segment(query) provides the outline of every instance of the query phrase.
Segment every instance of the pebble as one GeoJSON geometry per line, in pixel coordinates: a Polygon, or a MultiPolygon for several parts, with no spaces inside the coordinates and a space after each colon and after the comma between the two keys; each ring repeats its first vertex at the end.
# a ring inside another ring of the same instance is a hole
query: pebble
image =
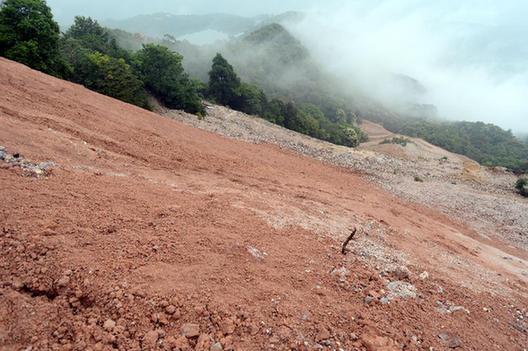
{"type": "Polygon", "coordinates": [[[176,307],[174,305],[170,305],[165,308],[166,313],[170,314],[168,315],[173,315],[176,311],[176,307]]]}
{"type": "Polygon", "coordinates": [[[58,280],[57,284],[59,287],[63,287],[67,286],[70,282],[70,278],[67,276],[63,276],[58,280]]]}
{"type": "Polygon", "coordinates": [[[104,322],[103,327],[105,330],[109,332],[114,330],[115,326],[116,326],[116,322],[111,319],[109,319],[104,322]]]}
{"type": "Polygon", "coordinates": [[[426,271],[425,271],[419,275],[419,277],[421,280],[425,280],[429,278],[429,273],[426,271]]]}
{"type": "Polygon", "coordinates": [[[236,325],[233,319],[229,318],[223,320],[220,325],[221,330],[224,335],[228,335],[233,334],[236,328],[236,325]]]}
{"type": "Polygon", "coordinates": [[[441,342],[449,348],[454,349],[459,348],[462,346],[462,342],[460,338],[457,336],[449,332],[443,332],[438,335],[438,336],[441,342]]]}
{"type": "Polygon", "coordinates": [[[181,334],[187,338],[191,338],[198,337],[200,334],[200,327],[198,324],[186,323],[181,328],[181,334]]]}
{"type": "Polygon", "coordinates": [[[417,292],[415,286],[409,283],[402,281],[395,281],[388,283],[387,287],[390,293],[386,296],[389,300],[393,300],[397,298],[401,298],[404,299],[413,298],[413,299],[417,297],[417,292]]]}

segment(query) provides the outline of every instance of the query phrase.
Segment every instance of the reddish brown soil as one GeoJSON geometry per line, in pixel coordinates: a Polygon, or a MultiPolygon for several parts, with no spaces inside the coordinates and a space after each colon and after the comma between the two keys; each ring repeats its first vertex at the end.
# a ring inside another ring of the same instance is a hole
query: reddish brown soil
{"type": "Polygon", "coordinates": [[[453,346],[465,350],[524,350],[528,344],[526,325],[527,281],[523,273],[525,252],[509,251],[516,258],[509,264],[500,261],[505,245],[479,239],[479,235],[443,215],[397,199],[353,173],[267,145],[245,144],[195,129],[29,69],[21,65],[0,58],[0,144],[34,162],[51,160],[58,165],[48,177],[27,177],[21,170],[0,163],[0,246],[0,350],[112,350],[209,350],[212,344],[220,342],[224,350],[443,350],[453,346]],[[353,253],[341,256],[339,244],[349,234],[344,228],[353,225],[342,218],[371,219],[389,231],[383,242],[388,248],[409,255],[410,276],[398,277],[417,286],[417,299],[397,300],[385,305],[377,300],[388,288],[375,265],[368,265],[353,253]],[[306,229],[315,217],[324,224],[326,217],[337,223],[327,234],[306,229]],[[437,311],[437,301],[459,304],[468,310],[445,315],[437,311]],[[343,282],[330,272],[343,266],[350,272],[343,282]],[[252,256],[248,247],[267,253],[260,258],[252,256]],[[289,224],[284,226],[270,225],[282,218],[289,224]],[[428,279],[417,278],[423,270],[431,273],[428,279]],[[309,217],[294,214],[299,209],[309,217]]]}

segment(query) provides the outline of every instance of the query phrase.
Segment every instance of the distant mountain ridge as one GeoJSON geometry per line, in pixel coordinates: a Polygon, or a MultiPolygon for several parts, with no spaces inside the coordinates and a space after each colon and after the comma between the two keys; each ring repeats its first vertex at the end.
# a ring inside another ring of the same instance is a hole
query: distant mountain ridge
{"type": "Polygon", "coordinates": [[[184,15],[178,15],[167,13],[161,13],[146,15],[141,15],[126,19],[120,20],[104,20],[100,23],[110,28],[116,28],[135,33],[141,33],[147,36],[161,38],[168,33],[176,38],[209,30],[220,32],[230,36],[234,36],[254,30],[261,25],[276,22],[281,23],[285,21],[292,21],[299,20],[303,15],[297,12],[287,12],[279,15],[261,15],[252,17],[248,17],[226,14],[184,15]]]}

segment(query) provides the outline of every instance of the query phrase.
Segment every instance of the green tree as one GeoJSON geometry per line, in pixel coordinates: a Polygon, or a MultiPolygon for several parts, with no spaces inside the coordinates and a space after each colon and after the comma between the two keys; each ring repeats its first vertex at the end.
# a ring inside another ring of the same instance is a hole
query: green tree
{"type": "Polygon", "coordinates": [[[209,74],[209,96],[216,102],[222,105],[228,106],[236,104],[237,97],[239,96],[239,91],[241,83],[239,78],[235,72],[234,69],[222,55],[218,53],[214,58],[212,68],[209,74]]]}
{"type": "Polygon", "coordinates": [[[54,20],[50,9],[44,0],[4,0],[0,5],[0,55],[27,65],[35,69],[51,74],[58,75],[62,75],[64,67],[59,54],[58,44],[60,33],[58,24],[54,20]]]}
{"type": "Polygon", "coordinates": [[[76,16],[75,19],[74,24],[65,32],[63,40],[75,40],[79,41],[80,45],[85,48],[92,51],[97,51],[112,57],[129,59],[129,55],[126,51],[119,47],[115,38],[111,35],[107,29],[103,27],[95,20],[89,17],[76,16]]]}
{"type": "Polygon", "coordinates": [[[319,138],[321,133],[320,132],[320,127],[319,122],[316,118],[302,110],[298,108],[292,101],[286,104],[284,120],[284,126],[287,128],[298,132],[304,134],[319,138]]]}
{"type": "Polygon", "coordinates": [[[360,145],[361,141],[361,135],[360,130],[359,132],[357,128],[347,127],[342,127],[343,132],[344,136],[343,144],[346,146],[352,147],[356,147],[360,145]]]}
{"type": "Polygon", "coordinates": [[[167,48],[159,45],[149,44],[143,47],[136,55],[135,60],[144,82],[147,89],[157,97],[164,104],[169,108],[182,109],[190,113],[201,114],[206,113],[198,91],[201,87],[196,82],[192,81],[184,71],[182,64],[183,57],[176,53],[172,52],[167,48]]]}
{"type": "Polygon", "coordinates": [[[285,114],[286,106],[282,101],[277,99],[273,99],[266,105],[266,109],[262,117],[271,122],[279,125],[284,126],[284,118],[285,114]]]}
{"type": "Polygon", "coordinates": [[[114,58],[99,52],[91,52],[86,55],[79,64],[78,73],[82,78],[83,83],[87,88],[132,104],[147,108],[148,104],[142,82],[137,77],[129,65],[121,58],[114,58]]]}
{"type": "Polygon", "coordinates": [[[235,93],[234,100],[231,107],[238,110],[251,115],[263,115],[266,109],[267,101],[266,96],[263,91],[254,85],[249,84],[245,83],[241,83],[239,87],[235,93]]]}

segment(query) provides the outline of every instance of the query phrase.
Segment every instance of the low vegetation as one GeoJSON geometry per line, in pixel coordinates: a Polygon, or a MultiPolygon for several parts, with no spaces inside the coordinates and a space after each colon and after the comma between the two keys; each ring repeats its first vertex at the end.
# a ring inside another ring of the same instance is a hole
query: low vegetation
{"type": "Polygon", "coordinates": [[[522,196],[527,197],[528,197],[528,178],[519,178],[516,184],[516,188],[517,190],[522,196]]]}
{"type": "Polygon", "coordinates": [[[411,140],[407,138],[403,137],[394,137],[391,139],[387,139],[383,140],[380,144],[393,144],[400,145],[404,147],[406,147],[408,143],[411,143],[411,140]]]}

